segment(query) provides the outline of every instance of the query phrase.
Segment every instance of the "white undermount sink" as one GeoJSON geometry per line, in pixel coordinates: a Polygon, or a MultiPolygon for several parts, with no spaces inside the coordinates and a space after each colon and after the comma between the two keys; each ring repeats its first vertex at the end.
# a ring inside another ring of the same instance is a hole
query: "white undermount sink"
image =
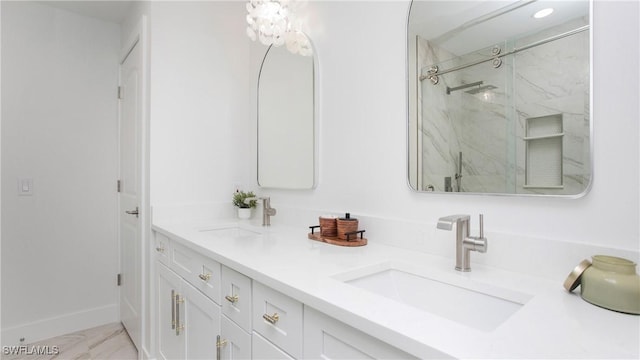
{"type": "Polygon", "coordinates": [[[351,285],[430,313],[482,331],[490,331],[496,328],[521,308],[533,296],[507,289],[495,287],[471,281],[466,277],[455,274],[435,273],[420,275],[403,270],[401,265],[395,265],[391,263],[386,263],[374,266],[367,270],[360,270],[339,275],[334,277],[351,285]]]}
{"type": "Polygon", "coordinates": [[[216,237],[225,238],[255,238],[262,235],[260,232],[247,229],[233,225],[227,226],[220,226],[216,227],[206,228],[199,229],[199,232],[206,232],[211,234],[216,237]]]}

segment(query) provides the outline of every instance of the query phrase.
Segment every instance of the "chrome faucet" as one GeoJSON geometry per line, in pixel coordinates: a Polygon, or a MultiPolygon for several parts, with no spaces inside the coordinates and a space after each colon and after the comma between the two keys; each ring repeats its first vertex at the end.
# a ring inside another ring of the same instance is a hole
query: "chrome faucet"
{"type": "Polygon", "coordinates": [[[452,230],[454,224],[456,224],[456,270],[466,272],[471,271],[470,264],[470,251],[477,251],[482,253],[486,253],[488,247],[487,240],[484,236],[483,225],[483,216],[481,213],[479,217],[480,233],[478,237],[473,237],[469,235],[470,215],[452,215],[440,218],[438,221],[437,228],[444,230],[452,230]]]}
{"type": "Polygon", "coordinates": [[[257,200],[262,200],[263,202],[263,219],[262,226],[270,226],[270,217],[276,215],[276,209],[271,207],[270,204],[270,197],[251,197],[246,199],[243,201],[247,204],[248,204],[252,201],[257,200]]]}

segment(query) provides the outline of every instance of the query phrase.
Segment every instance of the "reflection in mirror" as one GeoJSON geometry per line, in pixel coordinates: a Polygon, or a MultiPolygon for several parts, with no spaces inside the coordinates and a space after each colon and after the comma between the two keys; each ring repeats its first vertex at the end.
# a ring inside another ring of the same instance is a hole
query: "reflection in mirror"
{"type": "Polygon", "coordinates": [[[544,195],[583,195],[588,190],[592,177],[590,99],[590,1],[414,1],[411,5],[408,22],[408,133],[409,185],[419,191],[544,195]],[[533,17],[536,12],[548,8],[555,10],[544,18],[533,17]]]}
{"type": "Polygon", "coordinates": [[[258,83],[258,183],[261,187],[289,189],[309,189],[315,186],[316,173],[315,148],[316,144],[315,117],[315,80],[314,57],[293,54],[284,47],[270,46],[265,55],[260,71],[258,83]]]}

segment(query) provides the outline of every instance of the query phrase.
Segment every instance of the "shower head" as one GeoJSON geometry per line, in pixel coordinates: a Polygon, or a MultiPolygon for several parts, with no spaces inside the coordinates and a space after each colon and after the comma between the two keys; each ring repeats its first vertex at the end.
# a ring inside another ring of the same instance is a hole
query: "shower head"
{"type": "Polygon", "coordinates": [[[447,86],[446,89],[447,96],[448,94],[449,96],[452,92],[465,89],[476,86],[481,86],[483,83],[483,81],[479,81],[477,82],[460,85],[455,87],[451,87],[447,86]]]}
{"type": "Polygon", "coordinates": [[[447,95],[450,95],[452,92],[465,89],[474,88],[464,92],[471,94],[475,94],[483,92],[489,90],[496,89],[497,87],[493,85],[483,85],[484,81],[477,81],[477,82],[466,84],[451,88],[452,87],[447,87],[446,90],[447,95]]]}
{"type": "Polygon", "coordinates": [[[497,89],[497,87],[493,85],[486,85],[482,86],[479,86],[476,88],[471,89],[464,92],[466,93],[474,95],[489,90],[497,89]]]}

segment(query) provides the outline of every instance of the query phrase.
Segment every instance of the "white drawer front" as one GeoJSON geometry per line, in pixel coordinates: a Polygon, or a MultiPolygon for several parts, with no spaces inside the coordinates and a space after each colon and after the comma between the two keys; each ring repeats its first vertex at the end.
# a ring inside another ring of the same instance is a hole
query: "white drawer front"
{"type": "Polygon", "coordinates": [[[154,231],[154,242],[156,255],[156,259],[161,263],[169,267],[169,260],[170,248],[169,250],[170,243],[169,238],[162,234],[154,231]]]}
{"type": "Polygon", "coordinates": [[[221,265],[216,261],[200,255],[196,256],[196,275],[197,279],[194,280],[194,286],[200,290],[217,303],[221,305],[221,300],[220,296],[221,292],[221,265]]]}
{"type": "Polygon", "coordinates": [[[175,242],[171,243],[170,267],[196,288],[204,293],[214,301],[220,305],[220,291],[221,265],[216,261],[201,255],[195,251],[175,242]]]}
{"type": "Polygon", "coordinates": [[[253,357],[254,359],[273,360],[292,360],[294,359],[283,351],[254,331],[252,334],[252,345],[253,357]]]}
{"type": "Polygon", "coordinates": [[[251,332],[251,308],[252,294],[251,279],[240,273],[225,266],[222,266],[222,313],[232,320],[247,332],[251,332]]]}
{"type": "Polygon", "coordinates": [[[219,359],[252,359],[252,342],[251,335],[240,328],[240,327],[224,316],[221,316],[221,331],[219,348],[220,350],[220,355],[219,359]]]}
{"type": "Polygon", "coordinates": [[[253,294],[253,326],[254,330],[295,358],[302,358],[303,315],[303,304],[283,294],[254,281],[253,294]]]}
{"type": "Polygon", "coordinates": [[[194,251],[174,241],[172,244],[170,254],[170,268],[187,280],[191,282],[192,279],[196,276],[195,271],[196,259],[194,258],[198,255],[194,251]]]}
{"type": "MultiPolygon", "coordinates": [[[[314,359],[411,359],[417,358],[401,350],[383,342],[305,305],[304,314],[304,358],[314,359]]],[[[433,355],[428,357],[434,359],[444,359],[450,357],[440,352],[434,350],[433,355]]]]}

